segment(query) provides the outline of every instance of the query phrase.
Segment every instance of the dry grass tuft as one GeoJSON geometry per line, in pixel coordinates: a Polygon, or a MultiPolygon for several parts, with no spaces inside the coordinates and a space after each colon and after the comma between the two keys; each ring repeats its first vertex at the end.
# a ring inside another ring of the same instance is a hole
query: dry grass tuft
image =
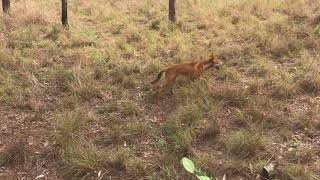
{"type": "Polygon", "coordinates": [[[281,170],[283,174],[284,175],[282,175],[284,179],[291,179],[295,180],[304,179],[313,179],[311,174],[310,173],[305,167],[299,164],[289,164],[285,166],[286,167],[281,169],[281,170]]]}
{"type": "MultiPolygon", "coordinates": [[[[26,161],[23,165],[28,179],[49,169],[55,171],[56,163],[61,162],[67,175],[65,179],[96,179],[100,171],[104,178],[121,179],[187,179],[179,164],[182,157],[187,156],[192,159],[214,177],[227,173],[237,179],[250,176],[261,169],[261,165],[269,158],[270,146],[283,149],[279,154],[282,158],[279,179],[307,179],[314,176],[319,178],[319,169],[312,158],[319,154],[300,147],[288,153],[293,135],[298,133],[297,144],[308,142],[313,150],[316,146],[319,114],[318,97],[320,91],[319,66],[318,60],[320,47],[319,4],[317,0],[214,0],[190,0],[177,3],[178,24],[168,24],[167,15],[168,1],[147,0],[77,1],[69,2],[69,18],[70,28],[67,32],[60,25],[60,2],[34,1],[13,1],[10,15],[0,18],[0,101],[1,128],[6,132],[0,134],[5,143],[21,133],[35,138],[37,149],[30,149],[45,155],[41,138],[49,138],[49,145],[59,145],[60,149],[54,149],[56,156],[44,167],[38,168],[33,166],[38,160],[36,155],[30,160],[17,152],[17,156],[26,161]],[[200,79],[193,81],[186,78],[178,78],[173,89],[173,93],[156,93],[150,90],[150,83],[163,67],[169,64],[182,63],[206,58],[211,51],[225,63],[219,70],[211,68],[200,79]]],[[[12,171],[22,174],[13,162],[10,167],[3,170],[5,174],[12,171]]],[[[53,174],[62,175],[61,171],[57,170],[53,174]]],[[[6,157],[16,157],[10,152],[6,157]]]]}
{"type": "Polygon", "coordinates": [[[298,82],[299,86],[303,92],[310,93],[318,93],[320,90],[320,75],[319,77],[320,71],[317,69],[312,69],[311,71],[304,75],[300,81],[298,82]]]}
{"type": "Polygon", "coordinates": [[[266,142],[262,136],[245,130],[241,130],[236,132],[231,133],[227,139],[226,143],[226,147],[228,151],[228,152],[241,158],[247,158],[247,157],[256,155],[259,151],[264,149],[266,146],[266,142]]]}
{"type": "Polygon", "coordinates": [[[24,140],[20,140],[18,141],[13,143],[3,151],[0,154],[0,166],[10,166],[24,163],[26,159],[26,151],[25,146],[26,142],[24,140]]]}
{"type": "Polygon", "coordinates": [[[226,85],[222,87],[218,91],[214,92],[214,95],[216,99],[221,101],[224,102],[225,105],[235,107],[243,107],[246,105],[247,101],[247,90],[242,87],[232,86],[226,85]]]}

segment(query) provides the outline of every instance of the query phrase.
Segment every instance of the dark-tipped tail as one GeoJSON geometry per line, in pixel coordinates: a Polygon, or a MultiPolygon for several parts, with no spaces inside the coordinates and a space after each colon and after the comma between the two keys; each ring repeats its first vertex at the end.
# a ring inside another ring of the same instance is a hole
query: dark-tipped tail
{"type": "Polygon", "coordinates": [[[153,84],[154,84],[160,80],[162,76],[165,71],[164,70],[160,71],[160,72],[157,77],[157,79],[156,79],[150,83],[153,84]]]}

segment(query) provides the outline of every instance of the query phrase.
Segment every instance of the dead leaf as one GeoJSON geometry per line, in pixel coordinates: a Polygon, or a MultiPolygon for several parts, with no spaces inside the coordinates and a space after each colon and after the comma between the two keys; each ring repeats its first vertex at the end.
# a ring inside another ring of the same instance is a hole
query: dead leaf
{"type": "Polygon", "coordinates": [[[35,179],[45,178],[45,175],[41,174],[42,175],[38,175],[35,179]]]}
{"type": "Polygon", "coordinates": [[[158,121],[157,117],[153,117],[153,119],[149,120],[154,123],[158,121]]]}

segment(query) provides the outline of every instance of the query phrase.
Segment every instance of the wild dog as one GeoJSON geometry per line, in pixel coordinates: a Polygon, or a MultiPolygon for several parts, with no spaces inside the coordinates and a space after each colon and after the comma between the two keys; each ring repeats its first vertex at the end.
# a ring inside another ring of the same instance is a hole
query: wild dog
{"type": "Polygon", "coordinates": [[[211,67],[214,67],[219,68],[222,63],[221,61],[216,58],[213,54],[211,54],[208,60],[202,61],[194,61],[189,63],[177,64],[169,65],[162,70],[160,72],[155,80],[150,83],[154,85],[154,89],[165,89],[172,88],[177,77],[180,76],[185,76],[193,78],[191,79],[196,79],[201,76],[204,72],[206,70],[211,67]],[[164,75],[164,81],[162,85],[158,85],[160,80],[164,75]]]}

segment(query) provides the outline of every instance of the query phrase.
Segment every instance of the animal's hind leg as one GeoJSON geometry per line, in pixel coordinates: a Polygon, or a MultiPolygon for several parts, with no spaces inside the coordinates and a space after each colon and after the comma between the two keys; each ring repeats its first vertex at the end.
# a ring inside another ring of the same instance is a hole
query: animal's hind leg
{"type": "Polygon", "coordinates": [[[170,77],[172,78],[168,77],[165,79],[165,82],[163,86],[163,89],[166,90],[170,89],[170,92],[173,93],[173,87],[176,77],[170,77]]]}
{"type": "Polygon", "coordinates": [[[167,79],[166,79],[162,86],[161,90],[162,88],[162,92],[163,91],[169,88],[169,86],[171,86],[170,80],[169,82],[167,79]]]}

